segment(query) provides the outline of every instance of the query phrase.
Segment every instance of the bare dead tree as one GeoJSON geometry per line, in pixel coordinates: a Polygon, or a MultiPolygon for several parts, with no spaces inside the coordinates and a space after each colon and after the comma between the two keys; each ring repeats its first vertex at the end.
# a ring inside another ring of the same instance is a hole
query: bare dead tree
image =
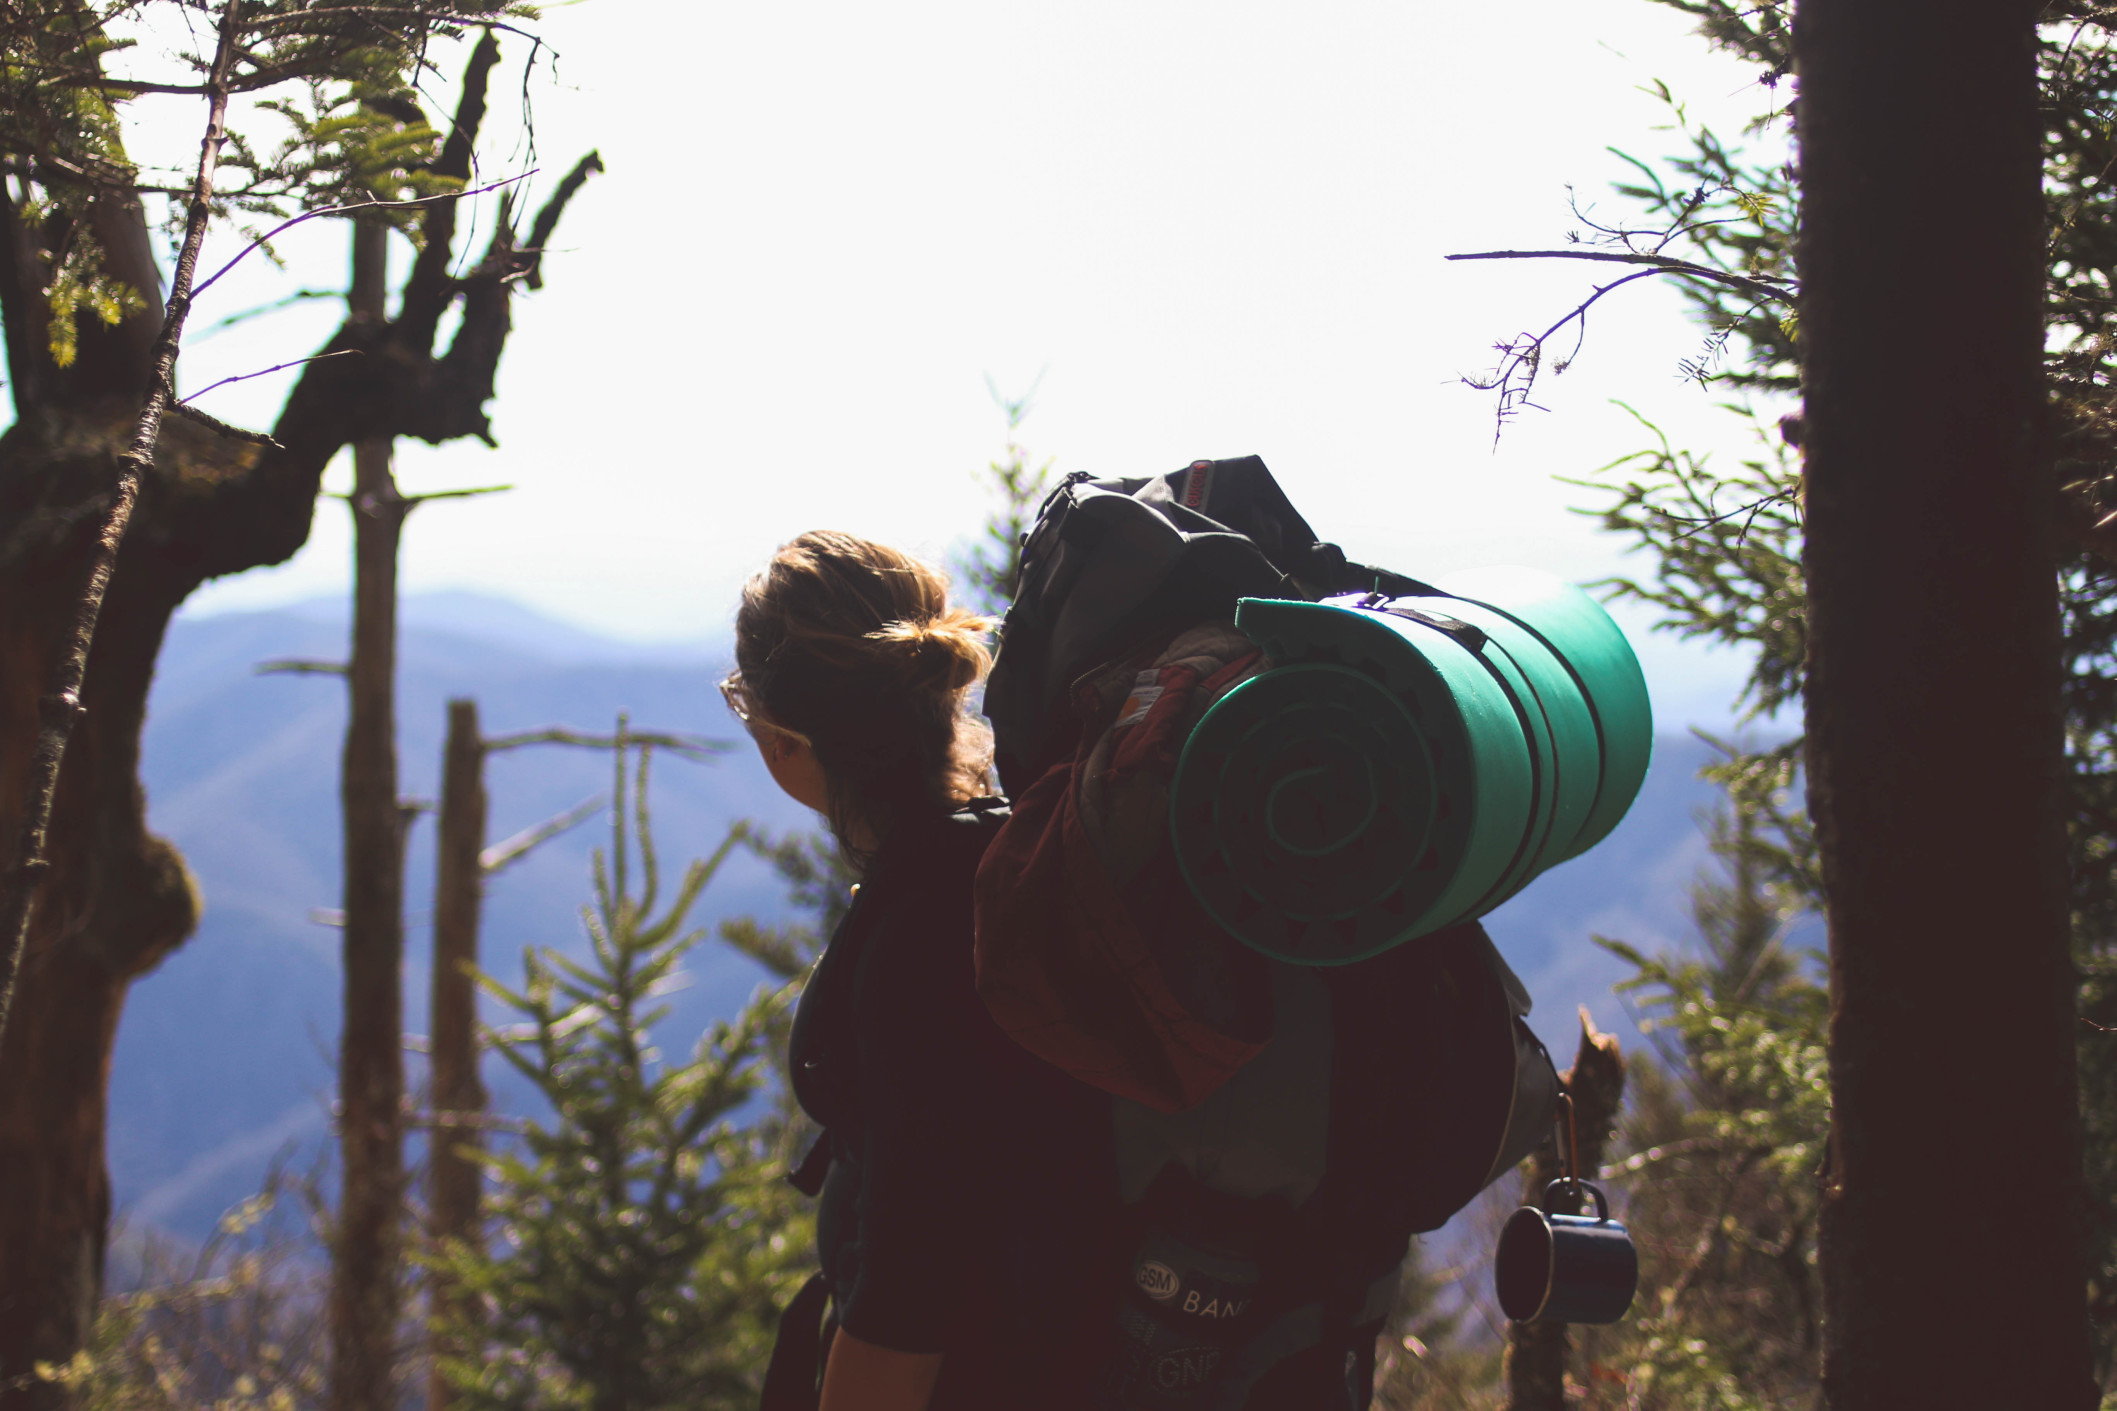
{"type": "MultiPolygon", "coordinates": [[[[341,1203],[333,1234],[329,1318],[332,1348],[326,1399],[333,1411],[382,1411],[394,1402],[392,1384],[398,1306],[403,1170],[402,892],[407,820],[399,804],[394,704],[398,557],[403,524],[414,503],[400,493],[393,474],[391,437],[363,437],[353,446],[354,598],[348,670],[348,720],[341,773],[343,1014],[340,1040],[338,1130],[341,1154],[341,1203]]],[[[373,324],[387,321],[387,228],[370,219],[355,223],[348,322],[373,324]]]]}
{"type": "MultiPolygon", "coordinates": [[[[476,1123],[485,1110],[486,1096],[479,1072],[476,1003],[479,923],[482,908],[487,801],[483,775],[485,749],[475,700],[450,701],[440,806],[429,1029],[429,1101],[434,1115],[428,1159],[428,1219],[433,1242],[476,1239],[479,1224],[482,1135],[476,1123]]],[[[458,1350],[440,1329],[466,1325],[471,1311],[438,1269],[430,1280],[430,1326],[436,1328],[427,1386],[428,1411],[448,1411],[456,1398],[439,1370],[444,1355],[458,1350]]]]}
{"type": "MultiPolygon", "coordinates": [[[[339,1085],[342,1201],[334,1238],[330,1309],[333,1355],[328,1401],[332,1411],[383,1411],[391,1405],[402,1254],[404,1101],[402,1006],[404,815],[399,806],[394,715],[398,556],[405,519],[427,497],[402,495],[391,468],[391,436],[355,440],[355,484],[349,502],[355,525],[355,596],[349,669],[349,715],[342,776],[345,987],[339,1085]]],[[[446,302],[437,298],[453,242],[454,202],[434,209],[396,321],[429,338],[446,302]]],[[[454,127],[434,165],[435,175],[463,182],[469,176],[472,139],[483,121],[487,80],[499,56],[498,39],[488,30],[472,54],[454,127]]],[[[356,223],[348,329],[387,327],[386,229],[371,220],[356,223]]],[[[511,227],[503,221],[480,268],[504,296],[505,283],[534,273],[536,256],[515,250],[511,227]]],[[[599,162],[583,162],[553,201],[561,203],[599,162]]]]}
{"type": "MultiPolygon", "coordinates": [[[[1578,1135],[1578,1172],[1592,1174],[1599,1170],[1624,1100],[1625,1065],[1616,1036],[1596,1031],[1585,1005],[1580,1009],[1581,1037],[1574,1063],[1562,1079],[1573,1106],[1573,1119],[1578,1135]]],[[[1569,1326],[1557,1323],[1509,1324],[1504,1362],[1504,1377],[1508,1411],[1566,1411],[1566,1368],[1572,1348],[1569,1326]]],[[[1561,1175],[1559,1153],[1554,1142],[1546,1142],[1526,1162],[1523,1191],[1525,1204],[1541,1204],[1546,1187],[1561,1175]]]]}

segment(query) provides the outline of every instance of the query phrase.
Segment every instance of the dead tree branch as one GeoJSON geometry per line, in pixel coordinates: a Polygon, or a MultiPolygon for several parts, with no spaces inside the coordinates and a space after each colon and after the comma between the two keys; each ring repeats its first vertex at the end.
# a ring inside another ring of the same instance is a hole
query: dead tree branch
{"type": "Polygon", "coordinates": [[[488,753],[541,744],[556,744],[597,749],[616,749],[621,741],[629,745],[643,745],[668,750],[690,758],[705,759],[728,753],[733,747],[731,742],[693,734],[627,730],[621,735],[593,735],[561,727],[546,728],[493,737],[484,742],[488,753]]]}
{"type": "Polygon", "coordinates": [[[1644,270],[1596,287],[1588,297],[1540,334],[1524,334],[1496,346],[1500,359],[1491,376],[1482,379],[1466,376],[1461,381],[1481,391],[1497,391],[1499,395],[1495,441],[1507,420],[1524,407],[1536,407],[1529,399],[1542,367],[1546,343],[1571,324],[1577,327],[1575,348],[1556,364],[1554,371],[1562,373],[1578,353],[1585,339],[1586,315],[1596,302],[1615,289],[1659,273],[1655,270],[1644,270]]]}
{"type": "Polygon", "coordinates": [[[350,669],[346,663],[309,659],[275,659],[259,663],[254,669],[255,674],[328,675],[345,677],[350,669]]]}
{"type": "Polygon", "coordinates": [[[394,201],[372,200],[316,209],[290,218],[250,241],[245,247],[193,290],[193,295],[202,294],[250,254],[268,245],[273,238],[298,225],[326,216],[356,216],[362,213],[427,206],[437,203],[449,203],[523,182],[536,174],[536,168],[518,175],[481,186],[425,197],[394,201]]]}
{"type": "Polygon", "coordinates": [[[605,169],[598,152],[592,151],[583,157],[561,182],[534,220],[525,253],[530,259],[524,279],[530,289],[541,289],[541,262],[546,247],[566,206],[592,173],[601,172],[605,169]]]}
{"type": "Polygon", "coordinates": [[[1757,299],[1794,306],[1797,294],[1788,281],[1744,276],[1668,256],[1646,253],[1572,249],[1526,251],[1507,250],[1451,254],[1443,258],[1452,261],[1507,259],[1572,259],[1646,266],[1653,272],[1703,279],[1736,289],[1757,299]]]}
{"type": "MultiPolygon", "coordinates": [[[[430,206],[423,221],[423,242],[400,298],[398,323],[401,337],[430,346],[440,320],[455,292],[447,270],[453,256],[458,203],[441,201],[430,206]]],[[[464,74],[460,100],[448,136],[430,168],[434,175],[462,182],[470,178],[474,137],[484,122],[489,75],[501,55],[496,37],[488,30],[473,52],[464,74]]]]}
{"type": "Polygon", "coordinates": [[[284,449],[268,434],[235,426],[183,402],[172,402],[167,410],[183,419],[201,425],[219,436],[247,444],[284,449]]]}
{"type": "Polygon", "coordinates": [[[600,792],[565,811],[482,850],[478,858],[481,872],[488,876],[498,872],[543,843],[566,832],[600,812],[608,802],[607,796],[600,792]]]}
{"type": "Polygon", "coordinates": [[[1791,280],[1746,276],[1658,253],[1574,248],[1550,250],[1505,250],[1459,253],[1443,257],[1450,261],[1568,259],[1638,266],[1638,271],[1599,286],[1541,334],[1525,333],[1497,345],[1498,363],[1488,377],[1465,376],[1460,380],[1477,390],[1498,392],[1495,440],[1518,410],[1536,405],[1529,399],[1545,361],[1546,345],[1570,325],[1576,329],[1575,347],[1551,369],[1561,374],[1577,356],[1585,339],[1587,311],[1605,295],[1632,282],[1661,275],[1702,280],[1738,290],[1761,302],[1777,303],[1792,310],[1798,298],[1791,280]]]}

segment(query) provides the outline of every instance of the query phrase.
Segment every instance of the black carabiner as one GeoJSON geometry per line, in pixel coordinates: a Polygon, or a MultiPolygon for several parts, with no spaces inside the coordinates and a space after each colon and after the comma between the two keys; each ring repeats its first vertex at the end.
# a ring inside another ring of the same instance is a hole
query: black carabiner
{"type": "Polygon", "coordinates": [[[1555,1134],[1561,1176],[1569,1183],[1570,1193],[1576,1202],[1581,1198],[1582,1184],[1579,1165],[1578,1133],[1574,1105],[1570,1094],[1562,1091],[1558,1097],[1563,1123],[1563,1131],[1555,1134]]]}

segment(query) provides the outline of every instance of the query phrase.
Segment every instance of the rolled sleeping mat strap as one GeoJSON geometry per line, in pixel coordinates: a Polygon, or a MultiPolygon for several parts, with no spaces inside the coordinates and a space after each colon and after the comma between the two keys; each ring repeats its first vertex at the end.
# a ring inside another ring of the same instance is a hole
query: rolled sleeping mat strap
{"type": "Polygon", "coordinates": [[[1278,665],[1229,692],[1205,714],[1186,742],[1171,792],[1171,835],[1183,874],[1205,908],[1224,928],[1266,955],[1299,964],[1345,964],[1488,913],[1547,868],[1583,852],[1613,829],[1637,795],[1651,751],[1651,712],[1637,660],[1614,621],[1583,591],[1534,570],[1501,568],[1446,582],[1447,596],[1390,599],[1354,595],[1321,602],[1243,599],[1235,622],[1278,665]]]}

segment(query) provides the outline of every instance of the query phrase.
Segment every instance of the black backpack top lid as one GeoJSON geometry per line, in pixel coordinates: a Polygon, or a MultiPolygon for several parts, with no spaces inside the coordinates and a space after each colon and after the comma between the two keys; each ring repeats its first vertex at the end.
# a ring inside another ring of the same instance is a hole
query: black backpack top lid
{"type": "Polygon", "coordinates": [[[1196,462],[1180,471],[1145,479],[1092,479],[1076,472],[1048,497],[1025,540],[1020,574],[985,695],[985,712],[993,724],[1000,781],[1010,794],[1019,792],[1069,740],[1068,689],[1084,672],[1207,617],[1229,617],[1239,597],[1316,599],[1339,592],[1374,588],[1394,596],[1430,595],[1435,590],[1399,575],[1348,562],[1336,545],[1320,542],[1259,457],[1251,457],[1196,462]]]}

